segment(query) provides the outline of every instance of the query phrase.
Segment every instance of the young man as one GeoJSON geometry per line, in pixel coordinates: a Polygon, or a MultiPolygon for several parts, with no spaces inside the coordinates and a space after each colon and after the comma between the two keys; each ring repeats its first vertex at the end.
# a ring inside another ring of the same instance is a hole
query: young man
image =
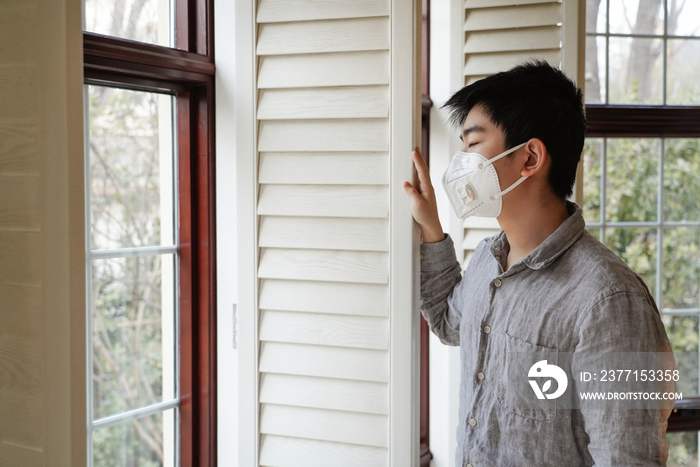
{"type": "MultiPolygon", "coordinates": [[[[471,215],[497,217],[502,231],[479,242],[462,278],[452,238],[442,230],[428,170],[417,148],[412,157],[420,179],[417,188],[405,181],[404,189],[411,198],[412,215],[421,228],[421,310],[431,329],[445,345],[459,345],[462,364],[456,466],[593,466],[666,465],[668,448],[665,433],[673,399],[658,406],[626,409],[567,408],[565,396],[555,402],[549,383],[533,388],[531,403],[515,391],[509,375],[520,370],[513,355],[530,353],[538,364],[521,370],[528,376],[543,376],[535,373],[569,355],[571,368],[582,368],[583,363],[598,364],[591,358],[613,352],[670,352],[670,345],[658,309],[644,282],[622,260],[586,230],[581,207],[569,200],[587,129],[581,91],[562,72],[543,61],[534,60],[476,82],[456,92],[446,104],[453,122],[461,127],[462,152],[455,156],[442,181],[456,215],[462,219],[471,215]]],[[[569,398],[582,385],[575,375],[568,374],[569,398]]],[[[566,382],[556,380],[562,392],[567,388],[566,382]]]]}

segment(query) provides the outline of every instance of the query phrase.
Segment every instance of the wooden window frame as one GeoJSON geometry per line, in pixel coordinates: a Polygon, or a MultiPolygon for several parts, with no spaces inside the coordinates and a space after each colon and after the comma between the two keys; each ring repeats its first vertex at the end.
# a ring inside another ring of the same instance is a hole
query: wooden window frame
{"type": "Polygon", "coordinates": [[[180,322],[180,417],[180,466],[217,466],[216,321],[216,258],[214,124],[214,63],[213,0],[174,0],[176,32],[176,49],[83,31],[84,80],[86,84],[105,85],[138,90],[171,93],[175,95],[177,123],[179,232],[180,322]]]}
{"type": "MultiPolygon", "coordinates": [[[[642,137],[665,138],[679,137],[686,138],[700,138],[700,106],[669,106],[651,105],[645,106],[586,104],[586,114],[588,126],[588,137],[642,137]]],[[[700,397],[690,397],[676,402],[674,409],[668,420],[667,432],[694,431],[700,430],[700,397]]]]}

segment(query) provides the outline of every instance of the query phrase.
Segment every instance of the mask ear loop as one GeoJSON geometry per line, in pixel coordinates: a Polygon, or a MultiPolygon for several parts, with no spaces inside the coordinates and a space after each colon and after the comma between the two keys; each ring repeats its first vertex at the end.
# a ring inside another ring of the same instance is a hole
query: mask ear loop
{"type": "MultiPolygon", "coordinates": [[[[511,185],[511,186],[497,194],[493,194],[489,196],[491,201],[495,201],[498,197],[502,197],[509,192],[515,188],[527,178],[530,176],[522,176],[522,177],[511,185]]],[[[501,158],[504,157],[510,153],[515,151],[526,144],[528,142],[524,142],[510,149],[491,159],[486,162],[487,164],[491,164],[501,158]]],[[[484,167],[484,163],[480,163],[478,168],[483,169],[484,167]]]]}
{"type": "Polygon", "coordinates": [[[477,165],[479,169],[484,169],[485,165],[489,165],[494,163],[494,162],[507,155],[515,151],[526,144],[528,142],[524,142],[494,157],[490,159],[485,162],[481,162],[477,165]]]}
{"type": "Polygon", "coordinates": [[[512,190],[525,180],[525,179],[529,177],[530,176],[522,176],[520,179],[515,182],[509,187],[496,195],[493,194],[489,196],[491,200],[494,201],[498,198],[496,197],[502,197],[506,194],[512,190]]]}

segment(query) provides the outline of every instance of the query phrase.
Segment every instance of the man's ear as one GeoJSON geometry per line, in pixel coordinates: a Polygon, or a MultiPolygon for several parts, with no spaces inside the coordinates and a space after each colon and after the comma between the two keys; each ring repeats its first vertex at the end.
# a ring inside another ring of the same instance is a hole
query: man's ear
{"type": "Polygon", "coordinates": [[[531,138],[523,148],[528,156],[521,171],[521,176],[531,176],[537,173],[544,168],[547,157],[547,150],[543,142],[537,138],[531,138]]]}

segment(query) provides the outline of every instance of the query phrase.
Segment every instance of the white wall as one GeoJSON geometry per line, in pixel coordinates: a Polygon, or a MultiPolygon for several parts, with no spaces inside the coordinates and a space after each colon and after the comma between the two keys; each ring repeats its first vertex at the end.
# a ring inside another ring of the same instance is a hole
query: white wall
{"type": "Polygon", "coordinates": [[[18,0],[0,3],[0,171],[0,466],[78,466],[86,463],[85,352],[85,245],[84,222],[81,4],[79,0],[18,0]]]}

